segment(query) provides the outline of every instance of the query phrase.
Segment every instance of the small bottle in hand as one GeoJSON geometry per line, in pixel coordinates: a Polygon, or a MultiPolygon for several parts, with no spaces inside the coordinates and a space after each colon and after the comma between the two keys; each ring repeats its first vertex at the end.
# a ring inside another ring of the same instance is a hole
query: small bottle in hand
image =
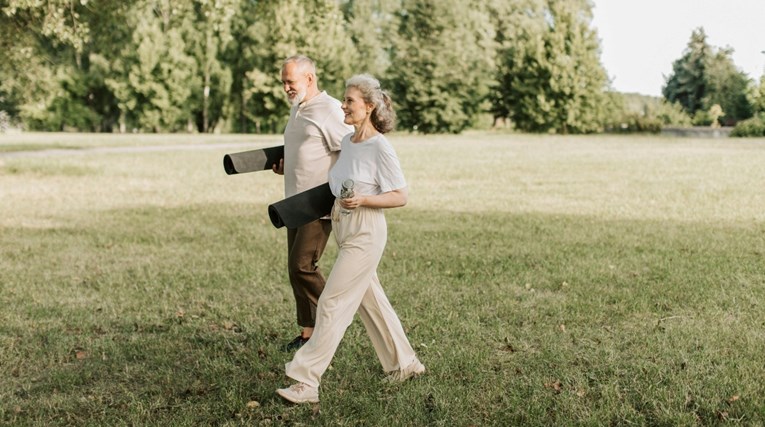
{"type": "MultiPolygon", "coordinates": [[[[350,179],[346,179],[342,184],[340,195],[341,200],[342,199],[354,197],[354,181],[350,179]]],[[[344,215],[347,215],[351,213],[351,211],[343,208],[340,212],[344,215]]]]}

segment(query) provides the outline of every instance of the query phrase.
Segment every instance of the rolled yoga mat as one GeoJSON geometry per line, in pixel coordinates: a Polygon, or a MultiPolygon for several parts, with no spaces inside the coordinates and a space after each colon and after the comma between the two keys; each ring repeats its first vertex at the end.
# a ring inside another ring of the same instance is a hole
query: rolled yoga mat
{"type": "Polygon", "coordinates": [[[225,155],[223,161],[224,169],[228,175],[258,171],[263,170],[272,170],[272,165],[276,164],[278,166],[279,162],[284,156],[284,146],[278,146],[261,149],[229,154],[225,155]]]}
{"type": "Polygon", "coordinates": [[[268,206],[268,213],[272,223],[277,228],[285,226],[288,228],[297,228],[301,226],[330,214],[335,198],[331,191],[328,183],[321,185],[305,191],[268,206]]]}

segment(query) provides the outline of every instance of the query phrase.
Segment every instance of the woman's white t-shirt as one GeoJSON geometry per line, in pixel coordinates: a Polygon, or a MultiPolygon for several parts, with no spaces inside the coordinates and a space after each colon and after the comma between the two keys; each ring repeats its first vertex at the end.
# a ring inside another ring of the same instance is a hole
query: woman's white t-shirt
{"type": "Polygon", "coordinates": [[[332,192],[336,197],[340,197],[342,182],[347,179],[352,179],[354,183],[354,191],[356,195],[376,195],[403,188],[407,186],[399,161],[394,149],[382,133],[359,142],[351,142],[352,133],[345,136],[342,140],[339,158],[329,172],[329,183],[332,192]]]}

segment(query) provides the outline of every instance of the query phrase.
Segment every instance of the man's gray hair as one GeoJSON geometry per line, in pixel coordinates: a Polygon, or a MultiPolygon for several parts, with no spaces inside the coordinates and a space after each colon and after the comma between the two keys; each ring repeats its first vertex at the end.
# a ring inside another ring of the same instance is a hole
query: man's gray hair
{"type": "Polygon", "coordinates": [[[316,67],[315,63],[312,59],[307,56],[303,55],[294,55],[285,59],[282,64],[282,69],[288,64],[295,63],[301,71],[310,73],[316,76],[316,67]]]}

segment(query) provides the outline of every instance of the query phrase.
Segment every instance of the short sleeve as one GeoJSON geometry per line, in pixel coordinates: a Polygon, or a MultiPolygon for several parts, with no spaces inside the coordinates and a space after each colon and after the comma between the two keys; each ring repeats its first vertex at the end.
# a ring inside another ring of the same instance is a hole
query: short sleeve
{"type": "Polygon", "coordinates": [[[378,159],[377,180],[381,193],[384,193],[400,189],[405,188],[407,185],[399,160],[392,146],[387,142],[381,145],[378,159]]]}
{"type": "Polygon", "coordinates": [[[344,123],[344,116],[342,110],[339,105],[335,108],[332,108],[332,112],[327,115],[326,119],[320,129],[328,151],[339,151],[341,148],[341,142],[344,136],[352,132],[352,128],[344,123]]]}

